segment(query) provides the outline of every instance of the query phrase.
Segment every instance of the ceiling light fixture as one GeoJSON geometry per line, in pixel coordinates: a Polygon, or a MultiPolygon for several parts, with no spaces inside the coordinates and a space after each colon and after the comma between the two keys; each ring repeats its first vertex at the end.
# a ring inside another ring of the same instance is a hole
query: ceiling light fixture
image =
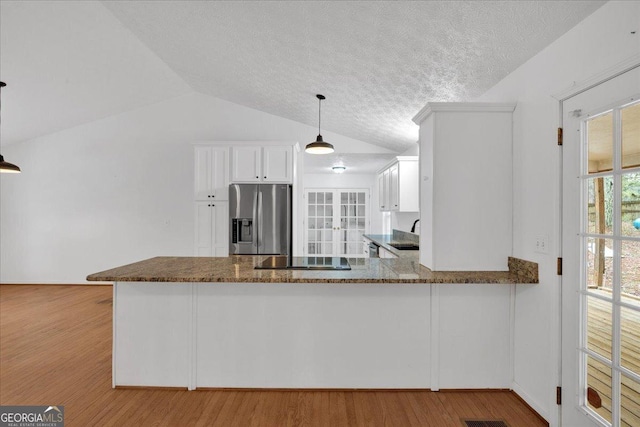
{"type": "Polygon", "coordinates": [[[346,167],[344,166],[333,166],[332,169],[334,173],[340,174],[345,172],[346,171],[346,167]]]}
{"type": "MultiPolygon", "coordinates": [[[[11,163],[7,162],[5,162],[3,157],[4,156],[0,155],[0,172],[5,173],[20,173],[20,168],[17,166],[11,163]]],[[[0,89],[6,86],[5,82],[0,82],[0,89]]]]}
{"type": "Polygon", "coordinates": [[[318,126],[319,130],[319,133],[315,142],[309,143],[305,148],[305,152],[312,154],[328,154],[334,152],[334,148],[332,144],[323,141],[323,137],[320,133],[321,113],[321,101],[325,99],[325,96],[318,94],[316,96],[319,101],[319,122],[318,126]]]}

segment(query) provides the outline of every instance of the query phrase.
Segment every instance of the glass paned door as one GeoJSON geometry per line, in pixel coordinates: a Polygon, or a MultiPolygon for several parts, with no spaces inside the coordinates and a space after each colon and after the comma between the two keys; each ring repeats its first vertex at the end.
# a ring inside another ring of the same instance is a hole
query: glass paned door
{"type": "Polygon", "coordinates": [[[353,257],[364,256],[362,243],[365,232],[365,226],[367,222],[366,207],[366,191],[339,191],[340,203],[340,211],[338,240],[338,247],[337,254],[353,257]]]}
{"type": "Polygon", "coordinates": [[[563,102],[563,123],[565,139],[563,146],[563,209],[562,341],[562,426],[587,426],[640,427],[640,334],[640,208],[640,124],[640,68],[636,68],[563,102]]]}
{"type": "Polygon", "coordinates": [[[368,216],[368,190],[362,189],[309,189],[305,191],[306,207],[305,231],[306,235],[305,246],[305,255],[331,256],[363,257],[362,236],[367,232],[369,223],[368,216]]]}
{"type": "Polygon", "coordinates": [[[305,246],[307,255],[326,256],[331,256],[334,252],[334,215],[333,211],[334,205],[334,192],[329,190],[319,190],[317,191],[308,191],[306,195],[307,205],[307,214],[306,225],[307,241],[305,246]]]}

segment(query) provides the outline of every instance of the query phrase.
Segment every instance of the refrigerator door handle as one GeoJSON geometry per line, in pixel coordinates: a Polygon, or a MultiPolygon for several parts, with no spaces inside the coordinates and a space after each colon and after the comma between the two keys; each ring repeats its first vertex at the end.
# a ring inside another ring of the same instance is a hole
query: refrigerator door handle
{"type": "Polygon", "coordinates": [[[257,249],[259,244],[258,237],[258,214],[257,212],[258,208],[257,204],[258,198],[258,194],[259,190],[256,191],[254,202],[253,205],[253,220],[252,229],[253,227],[252,234],[253,232],[252,239],[252,245],[256,248],[255,253],[257,253],[257,249]]]}
{"type": "Polygon", "coordinates": [[[257,239],[257,244],[259,249],[262,242],[261,235],[262,237],[263,229],[263,198],[262,190],[258,189],[257,197],[258,197],[257,205],[258,213],[258,228],[256,233],[257,239]]]}

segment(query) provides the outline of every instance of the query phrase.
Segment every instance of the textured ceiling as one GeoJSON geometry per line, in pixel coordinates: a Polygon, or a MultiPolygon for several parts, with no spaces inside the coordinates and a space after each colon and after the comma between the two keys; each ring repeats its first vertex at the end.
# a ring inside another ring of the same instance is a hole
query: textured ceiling
{"type": "Polygon", "coordinates": [[[350,2],[314,2],[104,1],[104,5],[195,90],[253,108],[311,125],[317,124],[317,92],[328,97],[323,103],[323,128],[401,152],[417,140],[417,128],[410,120],[428,101],[462,101],[478,96],[602,5],[604,1],[562,1],[350,2]]]}
{"type": "Polygon", "coordinates": [[[345,174],[374,174],[392,160],[396,156],[392,154],[372,154],[366,153],[362,154],[358,153],[351,154],[339,153],[335,153],[324,155],[313,155],[305,153],[304,157],[305,167],[305,173],[321,174],[324,173],[333,173],[332,167],[337,165],[346,166],[345,174]]]}

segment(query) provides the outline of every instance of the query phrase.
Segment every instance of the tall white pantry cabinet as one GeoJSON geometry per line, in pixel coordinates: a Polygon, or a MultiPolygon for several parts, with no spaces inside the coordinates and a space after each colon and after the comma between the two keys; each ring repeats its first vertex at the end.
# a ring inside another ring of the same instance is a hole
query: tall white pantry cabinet
{"type": "Polygon", "coordinates": [[[195,229],[194,244],[195,256],[204,256],[225,257],[229,255],[229,185],[233,183],[293,183],[294,157],[294,145],[274,144],[270,142],[261,143],[257,142],[209,143],[202,142],[194,144],[194,177],[195,229]]]}
{"type": "Polygon", "coordinates": [[[194,150],[195,156],[195,183],[194,187],[195,205],[195,256],[213,256],[224,257],[228,256],[228,228],[229,222],[228,217],[229,157],[230,148],[221,146],[196,145],[194,150]]]}

